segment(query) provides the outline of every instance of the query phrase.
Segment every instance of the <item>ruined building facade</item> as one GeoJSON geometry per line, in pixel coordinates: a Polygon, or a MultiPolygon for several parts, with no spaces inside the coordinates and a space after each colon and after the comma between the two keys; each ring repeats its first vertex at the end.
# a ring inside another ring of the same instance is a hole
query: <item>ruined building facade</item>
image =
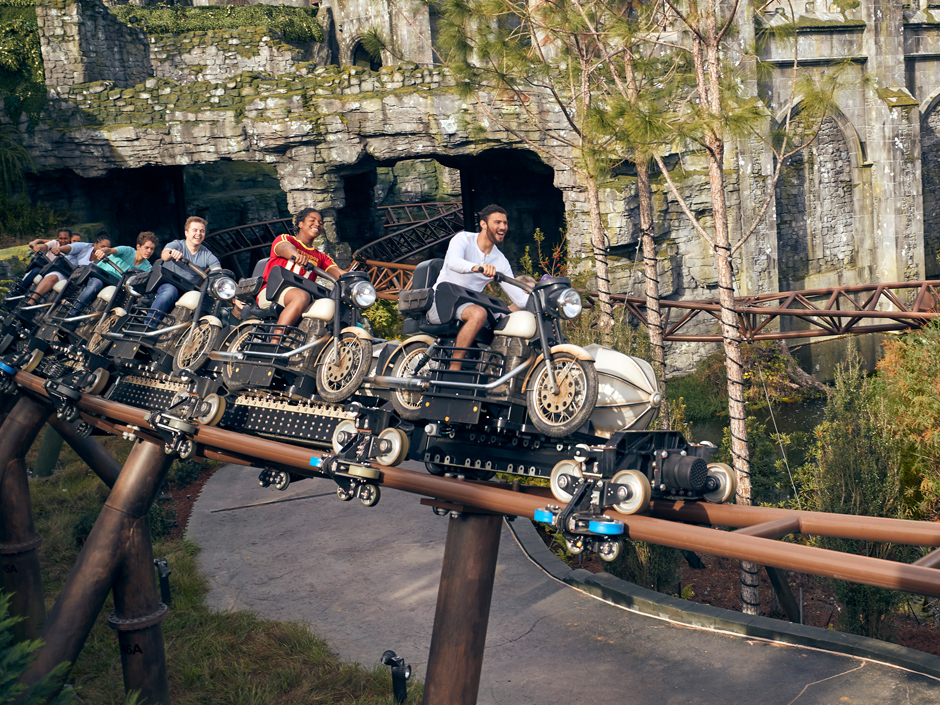
{"type": "MultiPolygon", "coordinates": [[[[324,211],[329,246],[341,256],[374,235],[378,225],[361,214],[377,205],[389,188],[402,188],[414,198],[459,198],[461,173],[482,200],[511,198],[520,205],[510,234],[529,243],[533,229],[565,223],[570,260],[576,269],[590,270],[587,208],[583,190],[574,175],[488,123],[476,104],[459,97],[448,74],[434,63],[435,19],[421,1],[325,0],[317,11],[325,41],[309,46],[292,46],[253,28],[152,37],[120,23],[99,0],[37,0],[49,102],[43,121],[26,140],[37,166],[35,189],[43,193],[43,176],[104,182],[119,175],[125,185],[148,169],[171,194],[173,179],[231,182],[211,171],[220,164],[258,169],[234,181],[273,185],[284,194],[290,212],[311,204],[324,211]],[[362,36],[375,29],[389,42],[380,66],[362,50],[362,36]],[[470,133],[473,125],[489,126],[482,136],[470,133]]],[[[860,7],[842,11],[813,0],[797,0],[799,71],[820,71],[847,59],[864,78],[839,93],[837,113],[826,120],[816,144],[786,163],[771,208],[735,263],[740,294],[846,284],[940,277],[940,211],[935,204],[940,183],[940,2],[915,0],[908,6],[886,0],[862,0],[860,7]]],[[[663,297],[700,298],[716,295],[713,257],[664,188],[656,190],[656,225],[663,297]]],[[[620,292],[641,292],[642,274],[637,258],[638,218],[634,179],[615,176],[602,190],[602,205],[613,256],[613,288],[620,292]]],[[[742,140],[728,149],[726,169],[733,234],[747,228],[768,187],[773,159],[759,142],[742,140]]],[[[792,44],[770,44],[762,58],[775,68],[771,78],[741,74],[781,117],[799,100],[790,94],[794,69],[792,44]]],[[[694,210],[707,214],[710,204],[703,164],[692,155],[683,155],[682,186],[694,210]]],[[[278,211],[274,205],[241,216],[263,218],[278,211]]],[[[675,347],[672,361],[683,367],[683,347],[675,347]]],[[[540,136],[520,122],[517,129],[537,141],[540,136]]],[[[770,12],[761,21],[773,24],[784,17],[770,12]]],[[[513,121],[513,106],[496,104],[513,121]]],[[[238,223],[211,222],[210,230],[238,223]]]]}

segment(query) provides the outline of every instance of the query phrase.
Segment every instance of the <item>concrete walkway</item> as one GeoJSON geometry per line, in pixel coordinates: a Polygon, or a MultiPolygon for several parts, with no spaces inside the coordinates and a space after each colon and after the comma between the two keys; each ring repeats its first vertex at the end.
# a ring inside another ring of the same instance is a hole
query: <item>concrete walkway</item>
{"type": "MultiPolygon", "coordinates": [[[[478,703],[489,705],[569,705],[601,703],[657,704],[758,703],[762,705],[936,703],[940,698],[940,680],[867,659],[676,624],[612,605],[558,581],[528,558],[511,531],[503,529],[478,703]]],[[[284,493],[257,487],[257,470],[231,465],[217,472],[205,486],[189,520],[188,536],[202,546],[199,563],[212,585],[208,604],[219,610],[251,610],[268,619],[305,621],[345,659],[374,667],[385,649],[396,650],[423,679],[427,661],[448,519],[436,516],[414,495],[386,490],[379,505],[368,510],[356,500],[345,504],[336,498],[333,481],[317,479],[295,483],[284,493]]],[[[515,521],[522,537],[524,520],[515,521]]]]}

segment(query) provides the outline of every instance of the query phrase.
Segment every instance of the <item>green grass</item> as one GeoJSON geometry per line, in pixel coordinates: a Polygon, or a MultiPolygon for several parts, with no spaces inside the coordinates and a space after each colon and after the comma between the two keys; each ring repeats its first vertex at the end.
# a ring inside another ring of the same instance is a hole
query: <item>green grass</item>
{"type": "MultiPolygon", "coordinates": [[[[217,613],[206,607],[207,581],[197,568],[198,545],[190,541],[161,539],[154,542],[154,555],[168,560],[172,572],[170,578],[174,602],[163,625],[172,702],[176,705],[241,705],[344,704],[381,705],[393,703],[390,670],[383,665],[372,670],[341,662],[326,643],[302,623],[265,620],[250,612],[217,613]]],[[[30,487],[37,529],[45,538],[41,553],[48,611],[65,581],[79,551],[75,528],[81,518],[98,512],[107,496],[107,489],[66,445],[56,473],[48,478],[32,478],[30,487]]],[[[70,675],[82,702],[100,705],[125,703],[121,664],[114,632],[105,625],[113,604],[109,597],[70,675]]],[[[122,462],[126,457],[131,444],[117,438],[105,438],[102,443],[122,462]]],[[[191,480],[192,470],[185,466],[173,470],[169,481],[183,484],[191,480]]],[[[421,702],[421,684],[409,683],[409,703],[421,702]]],[[[28,465],[35,459],[40,438],[27,457],[28,465]]]]}

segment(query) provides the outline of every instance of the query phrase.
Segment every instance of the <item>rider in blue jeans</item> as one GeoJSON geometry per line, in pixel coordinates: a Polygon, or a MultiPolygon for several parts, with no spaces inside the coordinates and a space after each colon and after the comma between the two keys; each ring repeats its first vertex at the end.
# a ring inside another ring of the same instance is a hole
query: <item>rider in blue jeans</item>
{"type": "MultiPolygon", "coordinates": [[[[217,257],[202,244],[206,234],[206,220],[194,216],[187,219],[184,228],[185,240],[175,240],[167,244],[161,254],[161,260],[187,261],[205,270],[221,268],[221,264],[217,257]]],[[[172,308],[180,294],[177,288],[171,284],[163,284],[157,290],[156,296],[151,307],[167,314],[172,308]]],[[[151,319],[150,326],[156,326],[157,322],[151,319]]]]}
{"type": "MultiPolygon", "coordinates": [[[[106,258],[110,257],[118,263],[125,271],[133,268],[142,271],[150,271],[151,267],[149,260],[160,242],[153,232],[146,231],[139,234],[136,247],[122,246],[115,248],[105,247],[95,251],[92,255],[92,259],[98,260],[98,267],[111,274],[120,277],[122,272],[111,265],[106,258]]],[[[92,275],[70,311],[69,317],[74,317],[82,313],[104,287],[105,281],[92,275]]]]}

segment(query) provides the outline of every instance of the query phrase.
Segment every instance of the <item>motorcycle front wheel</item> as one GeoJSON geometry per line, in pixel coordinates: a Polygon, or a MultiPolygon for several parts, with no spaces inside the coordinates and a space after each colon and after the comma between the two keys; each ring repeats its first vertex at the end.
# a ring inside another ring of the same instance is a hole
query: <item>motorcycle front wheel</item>
{"type": "Polygon", "coordinates": [[[553,357],[551,364],[557,387],[556,391],[552,391],[548,376],[549,360],[542,360],[536,368],[529,382],[527,393],[529,415],[536,428],[547,436],[558,438],[570,435],[580,429],[593,413],[597,401],[598,389],[598,377],[593,361],[579,359],[568,353],[559,353],[553,357]]]}

